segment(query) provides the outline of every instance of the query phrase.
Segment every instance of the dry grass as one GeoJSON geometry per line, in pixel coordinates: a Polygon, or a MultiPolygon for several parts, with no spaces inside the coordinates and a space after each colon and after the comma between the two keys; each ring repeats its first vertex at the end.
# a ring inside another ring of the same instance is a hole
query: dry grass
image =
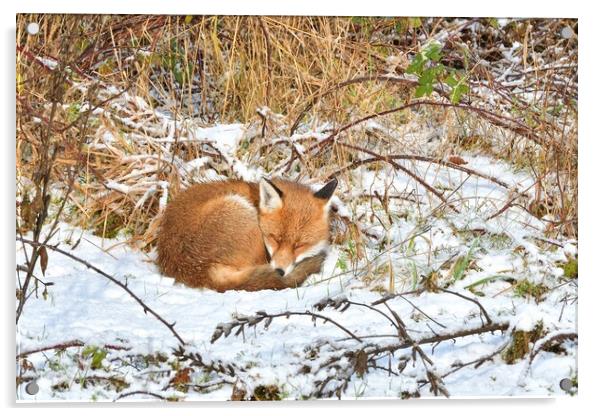
{"type": "MultiPolygon", "coordinates": [[[[48,194],[58,202],[67,195],[69,202],[63,218],[109,237],[122,229],[144,245],[152,243],[157,220],[164,202],[196,178],[182,173],[177,164],[205,157],[216,171],[229,177],[240,176],[229,161],[205,140],[187,140],[198,126],[235,122],[248,124],[248,132],[237,155],[243,163],[288,176],[321,181],[335,172],[347,186],[353,186],[352,166],[369,165],[371,170],[392,163],[388,155],[431,156],[434,166],[463,150],[507,159],[519,168],[528,168],[538,179],[535,197],[523,205],[536,216],[548,218],[550,236],[577,236],[577,40],[557,36],[564,27],[577,31],[576,20],[517,20],[501,28],[489,19],[478,20],[479,30],[469,30],[475,22],[453,19],[284,17],[18,15],[17,22],[17,131],[18,229],[31,230],[48,194]],[[450,92],[442,82],[436,82],[433,94],[418,104],[415,97],[416,79],[400,79],[415,55],[434,39],[443,45],[441,63],[464,74],[471,91],[457,104],[450,105],[450,92]],[[446,138],[438,146],[424,148],[402,138],[426,129],[446,138]],[[517,43],[523,52],[511,70],[501,50],[517,43]],[[51,165],[48,189],[40,186],[40,164],[51,165]],[[40,22],[40,34],[31,37],[24,29],[30,21],[40,22]],[[131,187],[126,193],[107,185],[113,180],[131,187]],[[165,124],[165,115],[183,122],[178,128],[165,124]],[[380,127],[355,121],[371,115],[380,127]],[[291,137],[304,145],[305,155],[295,149],[291,137]],[[114,139],[106,145],[107,134],[114,139]]],[[[340,217],[346,231],[340,241],[353,240],[357,255],[361,256],[362,238],[361,225],[340,217]]],[[[381,199],[382,210],[387,211],[388,195],[381,199]]]]}

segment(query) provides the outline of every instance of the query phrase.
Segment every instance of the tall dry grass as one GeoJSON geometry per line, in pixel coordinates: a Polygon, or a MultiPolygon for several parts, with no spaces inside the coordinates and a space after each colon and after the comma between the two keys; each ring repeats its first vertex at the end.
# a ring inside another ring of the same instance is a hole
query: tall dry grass
{"type": "MultiPolygon", "coordinates": [[[[53,218],[62,199],[68,201],[60,217],[109,237],[124,229],[137,241],[152,243],[164,191],[172,197],[192,179],[181,176],[174,162],[204,157],[223,163],[223,156],[203,142],[177,142],[186,132],[184,128],[172,132],[176,143],[168,146],[156,140],[169,131],[155,111],[159,109],[174,119],[191,120],[198,125],[239,122],[254,126],[241,151],[241,159],[279,173],[320,180],[336,173],[351,186],[351,168],[364,164],[377,168],[390,162],[388,155],[427,156],[436,165],[465,150],[505,158],[519,168],[528,169],[538,178],[535,197],[522,205],[534,215],[547,218],[550,235],[577,236],[577,39],[558,35],[566,28],[577,32],[576,20],[516,20],[502,27],[492,19],[279,17],[265,16],[120,16],[18,15],[17,20],[17,131],[18,231],[35,230],[40,216],[53,218]],[[442,64],[465,75],[471,91],[454,104],[440,79],[431,97],[414,98],[418,80],[403,76],[414,55],[435,39],[442,44],[442,64]],[[418,148],[399,139],[400,134],[423,129],[441,128],[444,144],[433,149],[418,148]],[[107,182],[125,178],[132,187],[127,194],[108,187],[107,182]],[[308,149],[313,149],[311,155],[299,155],[290,139],[293,134],[308,149]],[[157,159],[151,172],[141,172],[140,158],[157,159]],[[519,58],[505,56],[501,51],[516,45],[522,50],[519,58]],[[40,24],[39,35],[27,35],[26,25],[33,20],[40,24]],[[135,186],[146,179],[155,190],[140,204],[149,188],[135,186]],[[114,138],[110,146],[98,146],[106,133],[114,138]],[[379,122],[383,130],[359,121],[364,118],[379,122]],[[327,139],[319,143],[312,131],[321,131],[327,139]]],[[[343,238],[360,239],[357,226],[350,226],[343,238]]],[[[221,173],[235,175],[226,165],[221,173]]]]}

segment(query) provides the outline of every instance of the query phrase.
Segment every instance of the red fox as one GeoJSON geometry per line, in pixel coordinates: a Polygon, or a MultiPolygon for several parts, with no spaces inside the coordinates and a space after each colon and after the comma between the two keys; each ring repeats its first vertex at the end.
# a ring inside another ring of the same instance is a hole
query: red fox
{"type": "Polygon", "coordinates": [[[193,185],[169,203],[161,221],[158,238],[158,264],[163,274],[174,277],[178,281],[192,287],[205,287],[222,292],[228,290],[244,290],[281,289],[300,286],[309,275],[320,271],[329,245],[330,237],[329,219],[331,198],[338,182],[335,178],[315,193],[307,186],[281,179],[270,180],[263,178],[258,184],[235,180],[210,182],[193,185]]]}

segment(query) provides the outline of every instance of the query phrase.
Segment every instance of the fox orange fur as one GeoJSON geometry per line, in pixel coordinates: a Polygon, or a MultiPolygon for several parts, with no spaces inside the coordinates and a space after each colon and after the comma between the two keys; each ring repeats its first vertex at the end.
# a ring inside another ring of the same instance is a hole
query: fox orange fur
{"type": "Polygon", "coordinates": [[[320,272],[330,240],[329,223],[330,200],[337,184],[336,178],[316,192],[304,185],[281,179],[263,179],[258,183],[233,180],[203,183],[192,186],[174,199],[167,207],[161,223],[158,239],[158,264],[162,272],[191,287],[205,287],[219,291],[232,290],[244,290],[281,289],[300,286],[310,274],[320,272]]]}

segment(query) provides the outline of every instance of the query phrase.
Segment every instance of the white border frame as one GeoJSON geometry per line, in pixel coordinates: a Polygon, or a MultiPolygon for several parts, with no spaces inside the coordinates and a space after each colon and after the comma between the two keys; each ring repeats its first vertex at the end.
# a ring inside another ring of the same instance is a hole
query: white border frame
{"type": "MultiPolygon", "coordinates": [[[[575,398],[543,399],[522,399],[379,401],[372,401],[256,403],[186,403],[175,406],[155,405],[146,411],[160,413],[191,410],[209,413],[247,413],[263,415],[289,413],[296,415],[318,410],[365,413],[375,406],[384,414],[404,412],[456,414],[505,415],[517,409],[531,408],[539,413],[554,414],[588,413],[589,408],[596,408],[600,376],[600,324],[598,320],[597,298],[602,293],[601,280],[594,260],[599,257],[596,237],[601,234],[599,215],[600,209],[598,175],[594,168],[601,165],[599,124],[601,91],[600,42],[602,22],[594,4],[560,1],[532,2],[513,0],[485,3],[437,0],[425,2],[403,2],[399,0],[340,1],[284,0],[277,1],[263,0],[222,0],[218,2],[197,2],[177,0],[103,0],[98,2],[61,0],[41,1],[21,0],[16,4],[1,4],[3,25],[1,46],[6,63],[0,69],[2,73],[3,98],[0,102],[3,131],[2,139],[4,166],[0,171],[5,191],[2,219],[6,235],[1,239],[4,270],[4,340],[1,345],[3,363],[8,363],[9,371],[5,371],[2,378],[3,406],[15,408],[14,383],[14,307],[13,282],[10,277],[14,271],[14,206],[12,202],[15,194],[14,150],[15,120],[15,14],[23,12],[61,13],[194,14],[315,15],[362,15],[369,16],[388,15],[423,16],[570,17],[579,19],[579,95],[579,163],[580,171],[579,182],[580,264],[582,284],[579,301],[579,395],[575,398]]],[[[40,406],[18,405],[21,411],[60,413],[102,412],[106,413],[107,404],[93,406],[75,403],[40,406]]],[[[134,404],[111,406],[111,412],[128,412],[143,406],[134,404]]]]}

